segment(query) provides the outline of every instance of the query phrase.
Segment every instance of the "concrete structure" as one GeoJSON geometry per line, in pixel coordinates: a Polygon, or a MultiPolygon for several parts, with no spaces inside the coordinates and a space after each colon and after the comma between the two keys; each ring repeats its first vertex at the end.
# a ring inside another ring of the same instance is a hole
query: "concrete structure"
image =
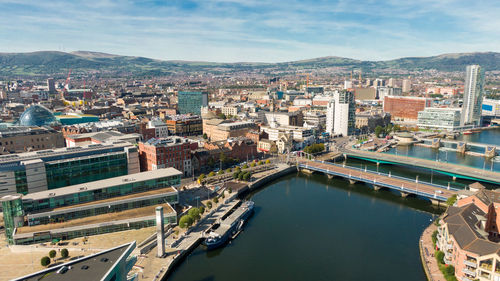
{"type": "MultiPolygon", "coordinates": [[[[141,171],[149,171],[171,167],[175,168],[182,171],[184,177],[191,176],[193,168],[191,162],[191,144],[189,139],[176,136],[171,136],[167,138],[153,138],[147,141],[139,143],[139,156],[141,171]]],[[[194,144],[194,149],[197,149],[197,144],[194,144]]]]}
{"type": "Polygon", "coordinates": [[[176,116],[171,116],[165,121],[168,128],[169,134],[173,135],[186,137],[187,136],[195,136],[203,134],[203,129],[202,118],[197,115],[174,115],[176,116]]]}
{"type": "Polygon", "coordinates": [[[62,133],[50,128],[44,127],[32,127],[12,126],[10,127],[4,127],[0,128],[0,154],[16,153],[30,151],[34,151],[51,148],[59,148],[64,147],[64,139],[62,133]]]}
{"type": "Polygon", "coordinates": [[[330,101],[328,104],[326,114],[326,128],[325,132],[330,133],[328,134],[332,135],[334,134],[334,130],[335,110],[335,102],[334,100],[330,100],[330,101]]]}
{"type": "Polygon", "coordinates": [[[354,93],[347,91],[343,91],[339,92],[336,92],[334,96],[335,105],[334,120],[334,124],[333,133],[337,135],[347,136],[354,134],[355,124],[355,106],[354,93]]]}
{"type": "Polygon", "coordinates": [[[48,78],[47,81],[47,89],[50,95],[51,94],[56,94],[56,91],[54,78],[48,78]]]}
{"type": "Polygon", "coordinates": [[[163,257],[165,253],[165,241],[164,222],[164,218],[163,207],[159,206],[155,208],[156,214],[156,222],[157,242],[157,257],[163,257]]]}
{"type": "Polygon", "coordinates": [[[137,148],[126,141],[117,143],[93,144],[80,147],[75,147],[54,149],[0,156],[0,191],[0,196],[18,193],[24,194],[51,189],[124,175],[139,173],[139,161],[137,148]]]}
{"type": "Polygon", "coordinates": [[[384,97],[384,112],[390,113],[393,121],[414,122],[418,121],[418,112],[423,111],[426,107],[430,107],[432,102],[431,99],[417,97],[389,96],[384,97]]]}
{"type": "Polygon", "coordinates": [[[373,132],[377,126],[381,126],[383,127],[389,124],[391,119],[391,118],[390,114],[386,113],[379,114],[375,112],[362,112],[355,115],[355,127],[365,132],[373,132]]]}
{"type": "Polygon", "coordinates": [[[265,115],[265,122],[270,125],[270,122],[275,121],[281,126],[302,126],[303,124],[303,116],[301,112],[266,112],[265,115]]]}
{"type": "Polygon", "coordinates": [[[141,135],[137,134],[124,134],[120,132],[116,131],[102,131],[100,132],[95,132],[80,134],[76,134],[66,135],[64,139],[65,139],[66,147],[79,147],[94,144],[99,144],[117,142],[127,142],[131,144],[137,144],[141,139],[141,135]]]}
{"type": "Polygon", "coordinates": [[[1,198],[7,239],[10,244],[28,244],[37,243],[54,239],[71,239],[78,237],[150,226],[155,225],[155,217],[154,213],[155,205],[160,205],[166,208],[168,214],[166,219],[168,223],[176,223],[176,215],[170,204],[178,204],[178,192],[174,187],[180,186],[181,171],[171,168],[163,169],[119,177],[52,190],[33,193],[24,196],[16,195],[8,195],[1,198]]]}
{"type": "Polygon", "coordinates": [[[226,106],[228,105],[221,107],[221,112],[226,116],[237,116],[240,111],[240,107],[238,106],[226,106]]]}
{"type": "MultiPolygon", "coordinates": [[[[78,258],[65,263],[57,264],[46,269],[21,277],[15,279],[12,281],[34,281],[38,280],[51,281],[59,281],[63,280],[80,281],[94,280],[107,281],[127,281],[136,279],[129,279],[128,274],[137,260],[136,256],[131,256],[136,246],[136,241],[125,244],[91,255],[78,258]]],[[[131,278],[138,278],[136,274],[131,278]]]]}
{"type": "Polygon", "coordinates": [[[466,73],[463,103],[462,110],[461,122],[461,126],[469,124],[479,126],[480,124],[482,105],[483,100],[484,84],[484,70],[478,65],[469,65],[466,69],[466,73]]]}
{"type": "Polygon", "coordinates": [[[370,88],[355,88],[354,91],[354,95],[356,100],[375,100],[377,96],[377,89],[375,88],[370,88]]]}
{"type": "Polygon", "coordinates": [[[434,108],[428,107],[422,111],[418,112],[418,120],[417,125],[419,128],[436,129],[443,130],[452,131],[456,130],[460,128],[460,116],[461,108],[434,108]]]}
{"type": "Polygon", "coordinates": [[[148,128],[153,129],[154,129],[154,132],[155,138],[164,138],[168,137],[168,134],[169,132],[167,124],[163,121],[158,119],[153,119],[155,120],[150,120],[148,123],[148,128]]]}
{"type": "Polygon", "coordinates": [[[249,131],[257,129],[255,122],[243,121],[233,122],[225,120],[219,119],[203,119],[203,131],[211,141],[215,141],[226,140],[230,138],[238,137],[242,137],[246,135],[249,131]]]}
{"type": "Polygon", "coordinates": [[[496,100],[488,99],[484,98],[486,99],[483,99],[482,108],[482,115],[485,116],[500,117],[500,100],[496,100]]]}
{"type": "Polygon", "coordinates": [[[199,115],[201,114],[201,108],[208,106],[208,92],[186,92],[182,91],[178,93],[178,102],[177,106],[179,114],[187,114],[189,113],[199,115]]]}

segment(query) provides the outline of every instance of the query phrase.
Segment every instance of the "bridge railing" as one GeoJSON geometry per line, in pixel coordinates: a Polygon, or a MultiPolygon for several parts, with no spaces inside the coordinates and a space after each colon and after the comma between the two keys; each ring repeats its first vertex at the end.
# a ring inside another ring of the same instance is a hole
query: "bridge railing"
{"type": "Polygon", "coordinates": [[[327,174],[331,174],[358,181],[386,187],[396,190],[422,196],[425,197],[435,199],[442,201],[446,201],[448,198],[443,196],[439,196],[435,193],[429,193],[410,188],[404,188],[404,186],[398,186],[386,183],[359,177],[350,174],[346,174],[317,167],[306,165],[308,164],[299,164],[299,167],[316,170],[327,174]]]}
{"type": "MultiPolygon", "coordinates": [[[[367,169],[363,169],[351,166],[346,166],[324,161],[314,160],[310,160],[312,161],[324,164],[332,165],[345,168],[353,169],[358,171],[370,173],[376,175],[388,176],[388,177],[400,179],[410,181],[414,181],[414,179],[399,176],[385,173],[381,172],[377,172],[372,170],[367,169]]],[[[457,191],[460,191],[461,189],[454,188],[450,186],[450,187],[432,183],[425,181],[418,180],[418,183],[421,183],[427,185],[436,187],[442,189],[457,191]]]]}

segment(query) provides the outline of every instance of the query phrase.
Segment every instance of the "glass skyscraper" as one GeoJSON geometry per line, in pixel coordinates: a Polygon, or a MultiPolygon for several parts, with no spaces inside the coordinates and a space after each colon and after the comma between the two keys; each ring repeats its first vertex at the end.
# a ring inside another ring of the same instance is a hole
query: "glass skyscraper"
{"type": "Polygon", "coordinates": [[[178,110],[180,114],[187,114],[189,113],[197,115],[201,115],[201,107],[208,106],[208,92],[186,92],[182,91],[178,93],[178,110]]]}
{"type": "Polygon", "coordinates": [[[483,99],[484,85],[484,70],[478,65],[469,65],[466,69],[466,75],[464,93],[462,110],[461,117],[461,126],[468,125],[472,125],[479,126],[480,124],[482,103],[483,99]]]}

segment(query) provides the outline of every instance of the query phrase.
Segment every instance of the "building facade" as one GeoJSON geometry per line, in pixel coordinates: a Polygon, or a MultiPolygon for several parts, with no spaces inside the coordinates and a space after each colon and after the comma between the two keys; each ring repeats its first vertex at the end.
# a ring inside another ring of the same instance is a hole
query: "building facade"
{"type": "Polygon", "coordinates": [[[393,121],[412,122],[416,122],[418,119],[418,112],[423,111],[426,107],[430,107],[432,103],[431,99],[417,97],[397,96],[385,96],[384,101],[384,112],[390,113],[393,121]]]}
{"type": "Polygon", "coordinates": [[[0,156],[0,176],[2,180],[0,184],[0,195],[14,194],[18,193],[25,194],[47,190],[124,175],[139,173],[139,161],[137,148],[127,142],[108,144],[95,144],[78,147],[74,147],[23,153],[0,156]]]}
{"type": "Polygon", "coordinates": [[[335,93],[334,97],[335,101],[334,123],[333,134],[338,135],[346,136],[354,134],[355,128],[355,105],[354,94],[349,91],[341,91],[335,93]]]}
{"type": "Polygon", "coordinates": [[[62,133],[50,128],[42,127],[23,127],[10,127],[0,128],[0,154],[15,153],[30,151],[34,151],[52,148],[59,148],[64,147],[64,139],[62,133]]]}
{"type": "Polygon", "coordinates": [[[167,123],[168,130],[171,135],[181,136],[185,137],[186,136],[195,136],[203,134],[203,126],[201,117],[196,115],[178,115],[174,116],[170,116],[170,119],[166,120],[166,125],[167,123]]]}

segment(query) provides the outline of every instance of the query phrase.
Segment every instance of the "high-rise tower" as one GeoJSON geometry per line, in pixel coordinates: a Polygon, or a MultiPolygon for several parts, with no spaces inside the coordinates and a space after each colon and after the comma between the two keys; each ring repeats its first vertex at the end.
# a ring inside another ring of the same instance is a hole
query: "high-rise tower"
{"type": "Polygon", "coordinates": [[[462,109],[461,118],[461,126],[468,125],[474,125],[479,126],[481,117],[481,110],[483,98],[484,86],[484,70],[478,65],[469,65],[466,69],[466,75],[462,109]]]}

